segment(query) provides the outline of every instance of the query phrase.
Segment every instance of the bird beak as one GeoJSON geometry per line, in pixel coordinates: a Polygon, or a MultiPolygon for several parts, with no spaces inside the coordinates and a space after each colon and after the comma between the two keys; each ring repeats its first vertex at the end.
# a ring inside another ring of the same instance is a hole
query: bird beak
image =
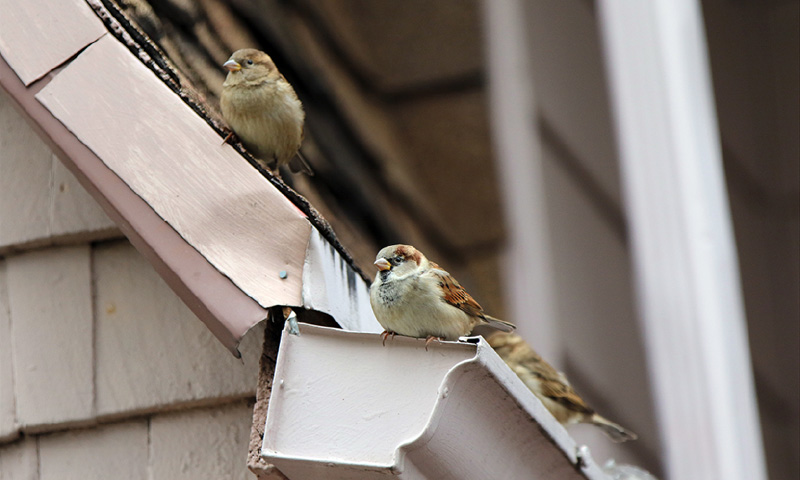
{"type": "Polygon", "coordinates": [[[383,258],[378,258],[374,263],[379,270],[382,271],[390,270],[391,269],[391,265],[387,260],[383,258]]]}
{"type": "Polygon", "coordinates": [[[230,59],[222,65],[224,68],[231,72],[235,72],[241,70],[241,65],[233,59],[230,59]]]}

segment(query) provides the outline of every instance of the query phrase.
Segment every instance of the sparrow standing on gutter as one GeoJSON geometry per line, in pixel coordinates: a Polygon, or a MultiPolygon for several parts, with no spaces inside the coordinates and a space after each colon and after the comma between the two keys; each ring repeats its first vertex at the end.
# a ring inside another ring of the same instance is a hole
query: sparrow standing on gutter
{"type": "Polygon", "coordinates": [[[473,328],[479,325],[486,325],[508,332],[515,330],[514,324],[485,315],[481,307],[448,272],[429,260],[412,245],[393,245],[384,248],[379,252],[374,263],[379,270],[370,289],[370,303],[377,319],[385,330],[382,335],[385,344],[386,336],[398,334],[418,338],[426,338],[426,348],[434,340],[455,340],[472,332],[473,328]]]}

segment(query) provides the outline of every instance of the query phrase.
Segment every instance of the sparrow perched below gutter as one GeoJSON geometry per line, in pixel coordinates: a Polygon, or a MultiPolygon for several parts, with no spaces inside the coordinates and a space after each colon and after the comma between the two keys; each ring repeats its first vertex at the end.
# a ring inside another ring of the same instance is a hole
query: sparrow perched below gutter
{"type": "Polygon", "coordinates": [[[597,425],[614,443],[637,439],[637,435],[597,414],[572,388],[563,373],[559,372],[543,359],[517,334],[496,332],[489,336],[488,342],[505,362],[510,367],[556,419],[562,424],[587,423],[597,425]]]}

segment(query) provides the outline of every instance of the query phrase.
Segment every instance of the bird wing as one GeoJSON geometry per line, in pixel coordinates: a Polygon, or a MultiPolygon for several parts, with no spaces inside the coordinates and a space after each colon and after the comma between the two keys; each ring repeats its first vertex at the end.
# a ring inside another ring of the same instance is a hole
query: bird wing
{"type": "Polygon", "coordinates": [[[444,301],[449,304],[461,310],[470,316],[483,318],[484,317],[482,308],[457,281],[453,276],[433,262],[430,262],[430,268],[429,272],[436,280],[444,293],[444,301]]]}

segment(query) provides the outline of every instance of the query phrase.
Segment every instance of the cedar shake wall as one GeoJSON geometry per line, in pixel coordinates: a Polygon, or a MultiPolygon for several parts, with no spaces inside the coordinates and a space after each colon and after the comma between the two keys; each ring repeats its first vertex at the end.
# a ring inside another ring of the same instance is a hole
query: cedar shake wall
{"type": "Polygon", "coordinates": [[[0,92],[0,271],[0,479],[135,479],[154,478],[186,479],[253,478],[245,466],[263,329],[248,333],[241,345],[243,361],[237,360],[186,307],[124,237],[15,110],[5,92],[0,92]]]}

